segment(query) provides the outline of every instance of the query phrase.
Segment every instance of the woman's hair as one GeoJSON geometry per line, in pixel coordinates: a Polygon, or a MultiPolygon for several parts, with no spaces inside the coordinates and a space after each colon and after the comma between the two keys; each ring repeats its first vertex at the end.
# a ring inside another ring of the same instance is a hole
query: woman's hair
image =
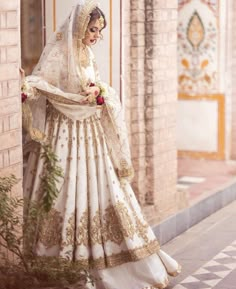
{"type": "Polygon", "coordinates": [[[90,19],[89,23],[90,23],[97,20],[102,16],[104,20],[104,27],[101,29],[104,29],[105,28],[107,24],[106,19],[104,14],[100,8],[96,7],[90,14],[90,19]]]}

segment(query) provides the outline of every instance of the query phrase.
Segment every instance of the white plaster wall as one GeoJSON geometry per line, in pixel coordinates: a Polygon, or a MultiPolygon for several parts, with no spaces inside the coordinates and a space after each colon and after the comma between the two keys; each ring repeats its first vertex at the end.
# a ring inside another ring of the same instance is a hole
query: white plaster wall
{"type": "Polygon", "coordinates": [[[179,150],[189,151],[206,152],[216,152],[218,144],[217,142],[218,130],[218,105],[216,101],[208,101],[180,100],[178,101],[177,126],[177,146],[179,150]]]}

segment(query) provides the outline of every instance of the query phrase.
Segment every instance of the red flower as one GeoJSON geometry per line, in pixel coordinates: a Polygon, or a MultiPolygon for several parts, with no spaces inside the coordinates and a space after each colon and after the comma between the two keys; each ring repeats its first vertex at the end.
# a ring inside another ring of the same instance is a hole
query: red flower
{"type": "Polygon", "coordinates": [[[23,104],[25,102],[27,98],[27,94],[26,94],[22,92],[21,95],[21,99],[23,104]]]}
{"type": "Polygon", "coordinates": [[[104,102],[104,97],[100,95],[99,96],[98,95],[96,99],[97,105],[103,105],[105,101],[104,102]]]}
{"type": "Polygon", "coordinates": [[[95,86],[95,83],[90,83],[89,87],[91,87],[95,86]]]}

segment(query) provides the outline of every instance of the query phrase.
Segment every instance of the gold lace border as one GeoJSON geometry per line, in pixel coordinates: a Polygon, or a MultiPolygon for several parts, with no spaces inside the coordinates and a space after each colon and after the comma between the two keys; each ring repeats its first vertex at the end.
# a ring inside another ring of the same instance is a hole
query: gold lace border
{"type": "Polygon", "coordinates": [[[141,288],[144,289],[163,289],[167,287],[169,283],[168,279],[165,279],[163,283],[158,283],[151,285],[147,287],[141,288]]]}
{"type": "Polygon", "coordinates": [[[123,251],[119,253],[110,255],[111,256],[106,256],[95,259],[83,259],[76,261],[86,269],[94,269],[101,270],[107,268],[115,267],[119,265],[121,265],[125,263],[138,261],[141,259],[148,257],[153,254],[157,253],[160,249],[160,246],[157,240],[154,240],[143,246],[133,249],[134,250],[123,251]]]}
{"type": "Polygon", "coordinates": [[[173,272],[168,272],[167,270],[168,275],[173,276],[171,277],[175,277],[178,276],[181,272],[182,268],[178,263],[178,267],[177,270],[173,272]]]}

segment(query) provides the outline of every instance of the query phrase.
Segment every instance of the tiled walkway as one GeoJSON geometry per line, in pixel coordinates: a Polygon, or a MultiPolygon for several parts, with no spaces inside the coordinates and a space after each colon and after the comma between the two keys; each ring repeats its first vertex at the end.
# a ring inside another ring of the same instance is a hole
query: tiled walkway
{"type": "Polygon", "coordinates": [[[189,196],[189,200],[190,204],[191,204],[213,193],[218,189],[226,185],[234,180],[236,181],[236,162],[234,161],[227,162],[223,161],[200,160],[182,159],[178,159],[178,188],[186,190],[189,196]]]}
{"type": "Polygon", "coordinates": [[[168,288],[173,289],[236,289],[236,207],[236,201],[212,215],[183,234],[179,236],[167,244],[162,247],[168,253],[177,259],[182,266],[182,272],[177,278],[173,278],[168,288]]]}

